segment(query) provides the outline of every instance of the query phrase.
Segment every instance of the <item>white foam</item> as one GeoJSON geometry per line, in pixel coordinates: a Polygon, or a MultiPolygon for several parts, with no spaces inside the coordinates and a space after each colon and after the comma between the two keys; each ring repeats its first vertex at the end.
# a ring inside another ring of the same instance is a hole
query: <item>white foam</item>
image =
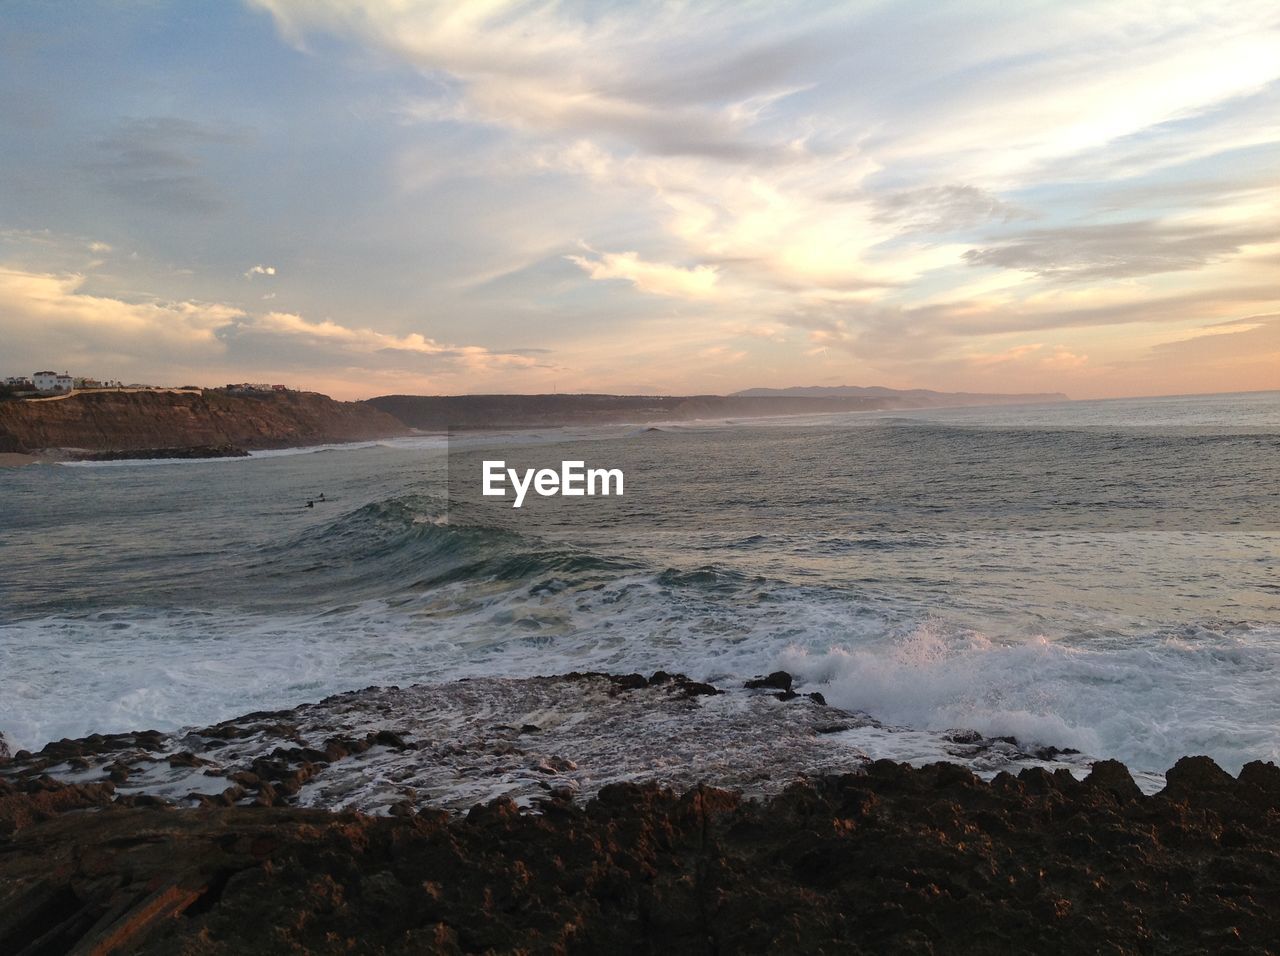
{"type": "Polygon", "coordinates": [[[1280,673],[1280,640],[1275,632],[1244,628],[1233,634],[1204,630],[1189,634],[1145,636],[1083,645],[1040,639],[999,645],[973,633],[956,632],[936,624],[925,624],[902,637],[859,647],[838,647],[822,652],[796,647],[781,655],[779,664],[819,685],[833,705],[862,708],[884,721],[927,730],[970,728],[988,736],[1014,736],[1024,742],[1075,748],[1094,755],[1114,757],[1141,769],[1164,770],[1183,755],[1206,753],[1234,772],[1251,759],[1280,760],[1280,730],[1275,723],[1274,692],[1280,673]]]}
{"type": "MultiPolygon", "coordinates": [[[[842,708],[863,711],[893,726],[927,732],[961,729],[1122,759],[1137,770],[1163,771],[1184,754],[1206,753],[1233,771],[1251,759],[1280,760],[1280,728],[1275,720],[1274,690],[1280,680],[1280,634],[1274,629],[1189,630],[1067,640],[998,641],[938,620],[921,623],[911,609],[822,588],[763,585],[758,601],[738,586],[727,599],[702,586],[680,586],[640,572],[567,586],[563,583],[464,582],[312,614],[129,608],[0,624],[0,725],[14,747],[35,748],[54,738],[214,722],[253,710],[292,706],[345,690],[376,684],[431,682],[466,676],[524,676],[593,669],[617,672],[671,670],[727,686],[781,666],[842,708]]],[[[910,738],[856,744],[874,755],[911,759],[910,738]]]]}

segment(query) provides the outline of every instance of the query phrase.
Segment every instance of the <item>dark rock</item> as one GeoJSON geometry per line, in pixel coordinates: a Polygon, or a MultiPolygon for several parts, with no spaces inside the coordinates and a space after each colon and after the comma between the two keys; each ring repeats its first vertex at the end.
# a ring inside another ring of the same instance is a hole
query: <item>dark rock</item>
{"type": "Polygon", "coordinates": [[[785,692],[790,691],[793,681],[792,675],[784,671],[776,671],[763,678],[749,680],[743,685],[748,689],[773,689],[785,692]]]}
{"type": "Polygon", "coordinates": [[[409,746],[399,734],[389,730],[383,730],[377,732],[374,736],[374,743],[380,745],[399,750],[409,749],[409,746]]]}
{"type": "Polygon", "coordinates": [[[82,456],[82,460],[91,461],[105,461],[159,459],[190,459],[248,457],[249,452],[238,446],[228,443],[213,445],[201,445],[102,451],[87,453],[82,456]]]}
{"type": "Polygon", "coordinates": [[[827,702],[824,695],[819,692],[812,692],[807,695],[810,700],[821,706],[827,706],[827,702]]]}
{"type": "Polygon", "coordinates": [[[617,686],[625,690],[643,689],[648,686],[648,680],[642,675],[637,673],[627,674],[628,675],[613,676],[609,679],[617,686]]]}
{"type": "Polygon", "coordinates": [[[1115,760],[1102,760],[1094,763],[1089,774],[1084,781],[1085,785],[1107,791],[1124,800],[1141,799],[1142,793],[1124,764],[1115,760]]]}
{"type": "Polygon", "coordinates": [[[1280,768],[1271,762],[1253,761],[1244,765],[1237,779],[1240,788],[1247,791],[1254,801],[1264,806],[1273,806],[1280,807],[1280,768]]]}
{"type": "Polygon", "coordinates": [[[772,696],[781,701],[790,701],[800,696],[797,692],[788,689],[772,695],[772,696]]]}
{"type": "Polygon", "coordinates": [[[680,685],[682,691],[685,697],[708,696],[717,695],[722,693],[719,689],[707,683],[683,680],[680,685]]]}
{"type": "MultiPolygon", "coordinates": [[[[62,813],[109,804],[112,792],[38,779],[0,784],[0,952],[148,952],[226,954],[249,952],[865,952],[870,953],[1271,952],[1280,933],[1274,889],[1280,879],[1280,821],[1273,809],[1243,800],[1194,808],[1165,798],[1113,799],[1106,793],[1132,779],[1115,762],[1099,761],[1084,784],[1041,770],[984,782],[954,763],[920,768],[876,760],[864,774],[814,778],[761,802],[707,786],[677,794],[656,785],[615,784],[579,806],[568,789],[550,785],[540,813],[523,813],[509,798],[476,807],[463,819],[401,803],[388,818],[270,806],[224,806],[234,787],[198,811],[143,808],[134,796],[96,813],[62,813]]],[[[1193,762],[1170,774],[1174,785],[1228,792],[1214,769],[1193,762]]],[[[1274,767],[1258,763],[1228,789],[1270,794],[1279,785],[1274,767]]]]}
{"type": "Polygon", "coordinates": [[[1187,756],[1179,759],[1166,775],[1166,787],[1163,794],[1173,797],[1179,797],[1234,790],[1237,781],[1207,756],[1187,756]]]}

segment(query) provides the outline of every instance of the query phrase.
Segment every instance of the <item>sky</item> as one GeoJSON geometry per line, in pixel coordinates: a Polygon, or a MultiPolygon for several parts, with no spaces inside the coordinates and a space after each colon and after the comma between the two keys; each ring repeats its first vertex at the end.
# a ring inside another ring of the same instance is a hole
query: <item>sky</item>
{"type": "Polygon", "coordinates": [[[1280,7],[1273,0],[1005,2],[533,2],[393,0],[6,0],[0,7],[0,377],[48,368],[78,375],[173,385],[260,381],[357,398],[390,393],[574,392],[723,393],[748,387],[847,384],[994,392],[1059,391],[1082,398],[1280,388],[1280,7]]]}

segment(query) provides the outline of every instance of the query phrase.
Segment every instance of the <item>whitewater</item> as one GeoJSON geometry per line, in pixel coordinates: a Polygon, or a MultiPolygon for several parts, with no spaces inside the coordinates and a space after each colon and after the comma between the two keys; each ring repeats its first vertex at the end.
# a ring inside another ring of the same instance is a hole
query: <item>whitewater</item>
{"type": "Polygon", "coordinates": [[[1280,393],[687,424],[445,436],[258,455],[247,459],[32,467],[0,474],[0,728],[13,745],[31,748],[68,735],[204,725],[257,709],[290,707],[365,686],[566,673],[679,671],[726,687],[781,667],[838,707],[871,715],[878,730],[846,741],[870,754],[920,762],[940,756],[928,735],[963,730],[1120,760],[1157,774],[1186,753],[1206,753],[1233,772],[1250,759],[1280,760],[1280,723],[1273,703],[1280,676],[1280,393]],[[479,461],[512,446],[550,461],[587,458],[626,469],[626,498],[495,511],[479,500],[479,461]]]}

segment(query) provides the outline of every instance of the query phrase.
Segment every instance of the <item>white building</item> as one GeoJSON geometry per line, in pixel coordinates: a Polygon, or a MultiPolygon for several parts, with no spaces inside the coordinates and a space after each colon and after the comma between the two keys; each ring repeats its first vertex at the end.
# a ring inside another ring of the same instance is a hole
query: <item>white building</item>
{"type": "Polygon", "coordinates": [[[42,392],[69,392],[73,386],[73,378],[66,372],[59,374],[52,371],[40,371],[32,374],[31,380],[36,390],[42,392]]]}

